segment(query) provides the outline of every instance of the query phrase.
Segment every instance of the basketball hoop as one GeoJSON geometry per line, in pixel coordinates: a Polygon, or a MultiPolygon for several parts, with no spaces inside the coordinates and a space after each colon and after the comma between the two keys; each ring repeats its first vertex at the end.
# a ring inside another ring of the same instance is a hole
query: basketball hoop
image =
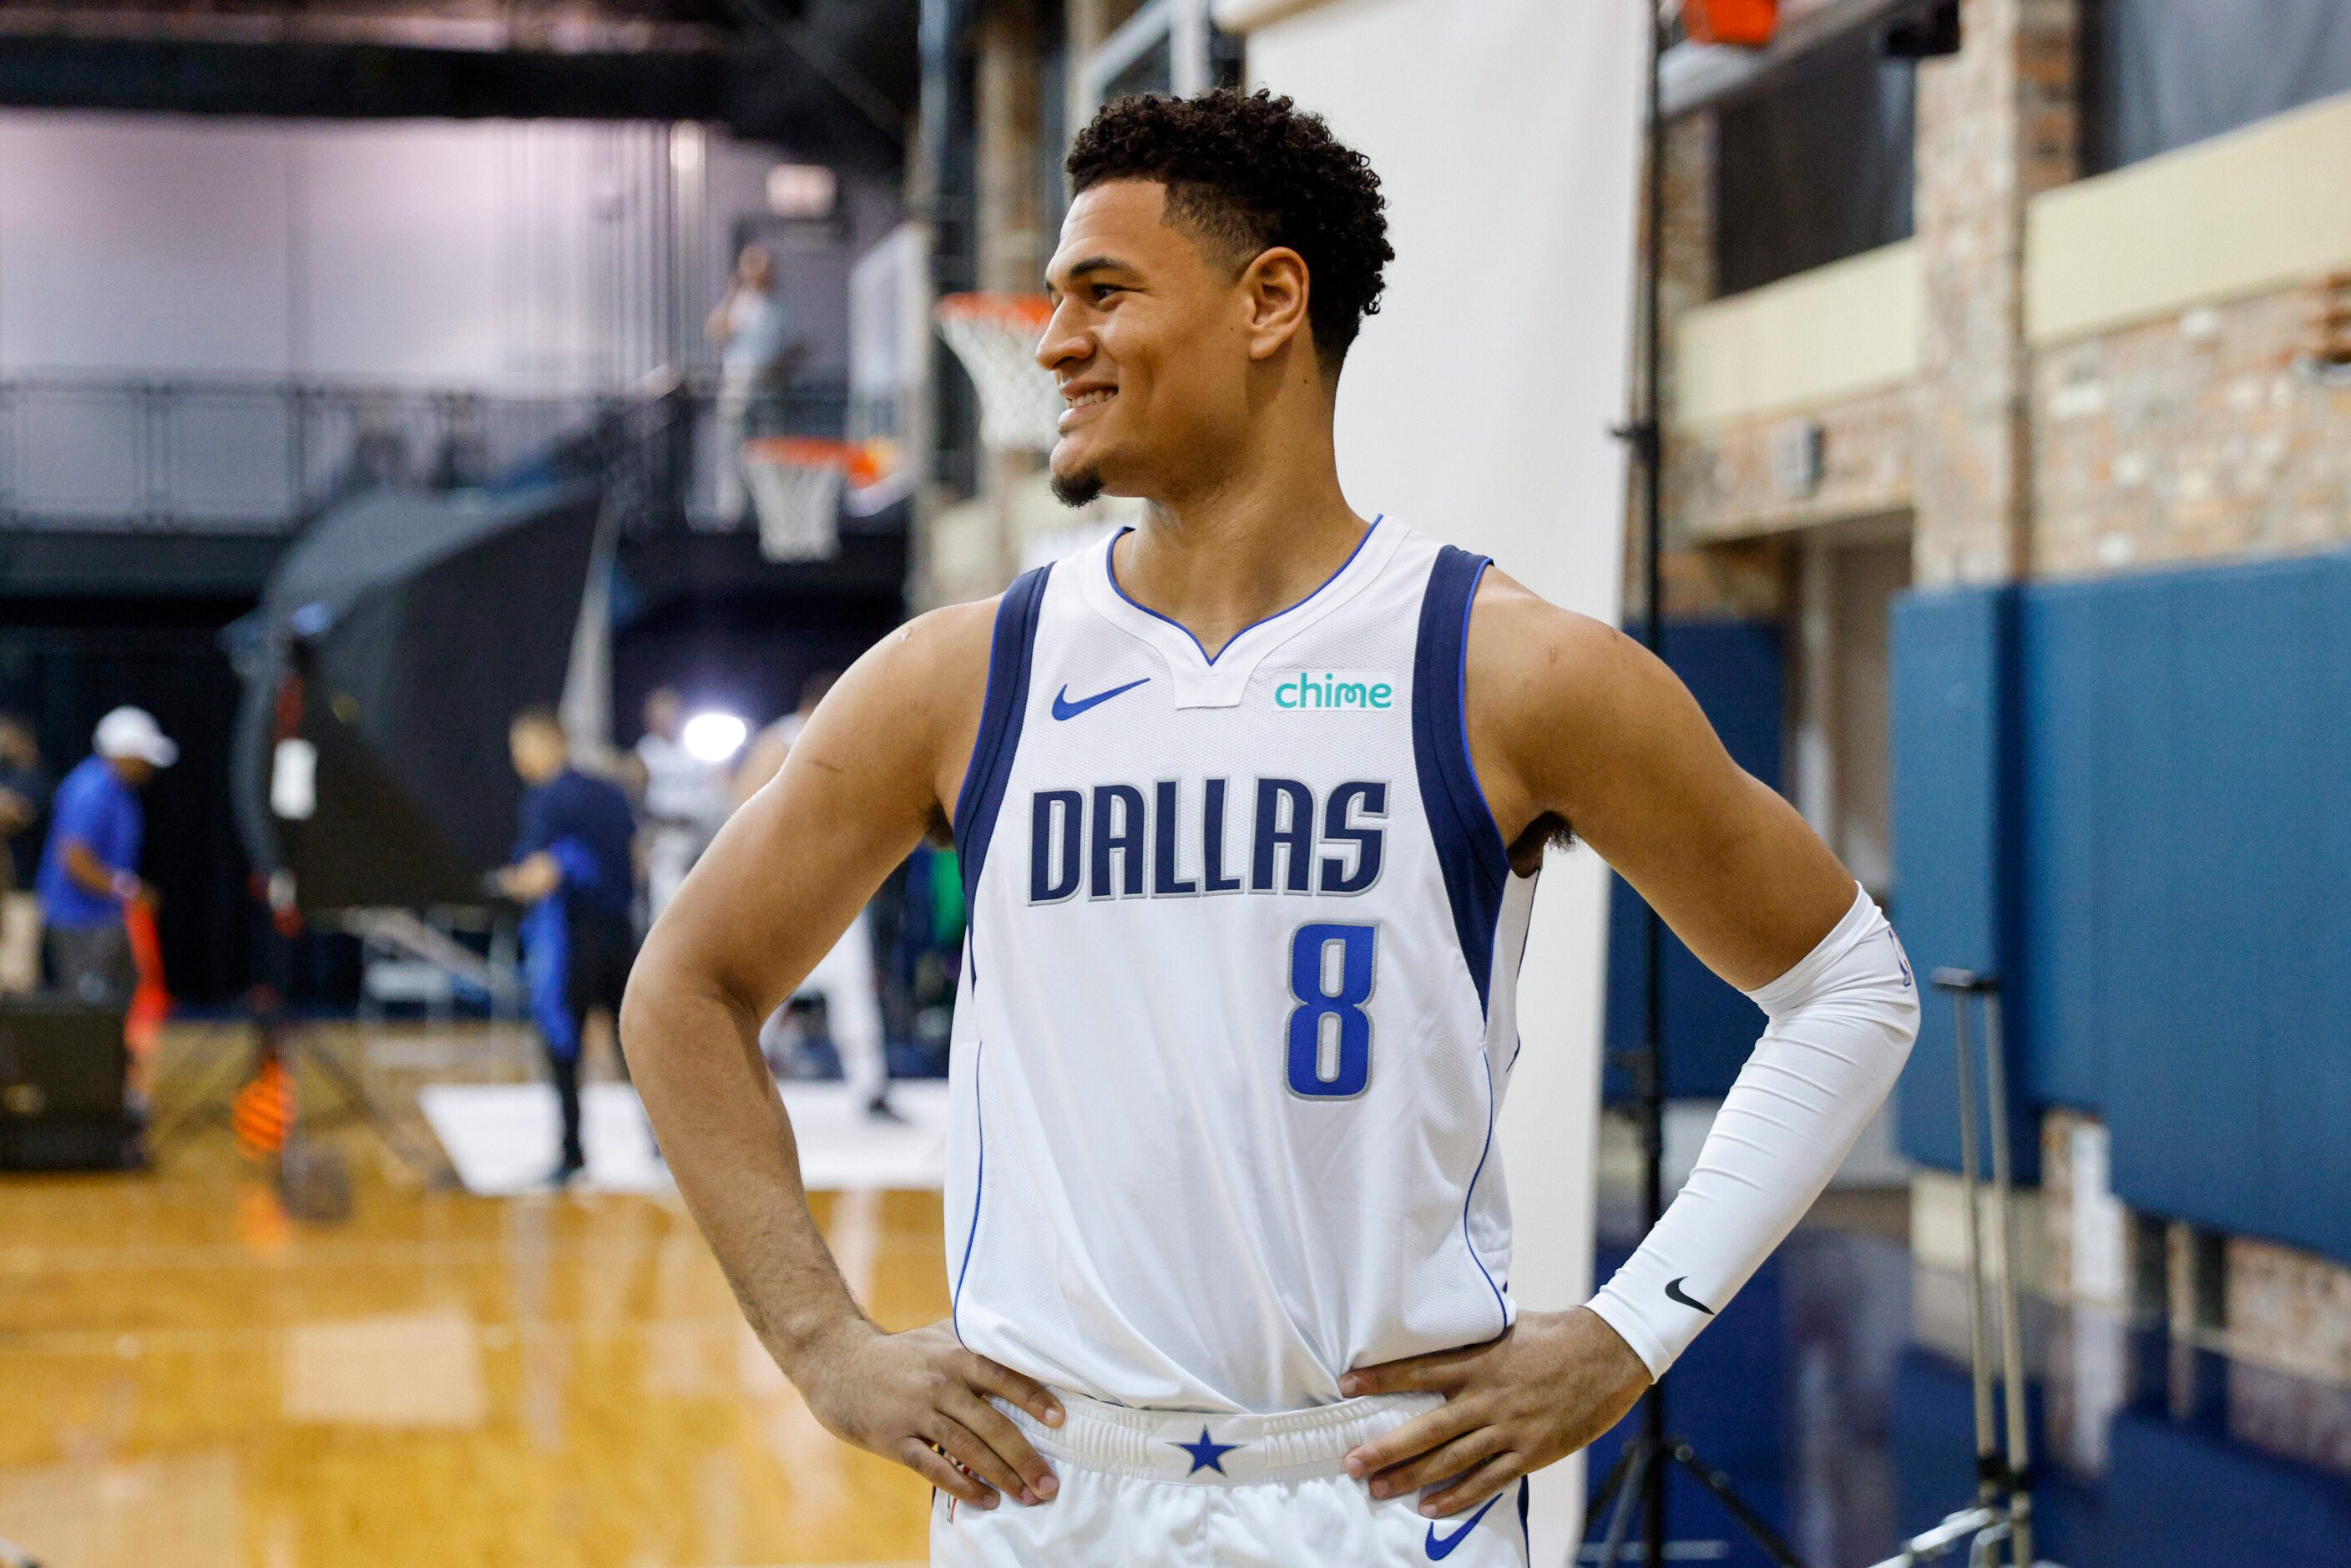
{"type": "Polygon", "coordinates": [[[1057,422],[1065,406],[1052,376],[1036,363],[1035,350],[1053,308],[1046,296],[1006,293],[964,293],[942,298],[936,308],[937,328],[978,389],[981,406],[980,439],[988,450],[1049,452],[1058,439],[1057,422]]]}
{"type": "Polygon", "coordinates": [[[746,482],[758,518],[761,554],[771,561],[830,559],[839,553],[838,517],[845,486],[860,493],[872,490],[888,476],[883,456],[874,444],[856,444],[822,438],[788,436],[758,438],[744,442],[740,454],[746,482]]]}

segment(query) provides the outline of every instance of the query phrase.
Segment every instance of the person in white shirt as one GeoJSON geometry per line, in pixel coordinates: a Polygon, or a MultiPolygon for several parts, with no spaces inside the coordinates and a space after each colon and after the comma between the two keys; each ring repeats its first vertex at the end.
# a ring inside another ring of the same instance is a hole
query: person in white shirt
{"type": "Polygon", "coordinates": [[[747,500],[738,453],[750,429],[755,403],[779,392],[802,350],[789,311],[777,287],[772,259],[764,246],[747,246],[740,252],[728,288],[705,322],[705,338],[722,347],[719,386],[715,411],[720,456],[716,503],[718,517],[730,523],[741,519],[747,500]]]}
{"type": "Polygon", "coordinates": [[[664,686],[648,695],[643,710],[645,732],[633,752],[645,775],[643,801],[644,881],[647,921],[657,918],[730,810],[726,766],[695,757],[684,743],[684,705],[676,691],[664,686]]]}

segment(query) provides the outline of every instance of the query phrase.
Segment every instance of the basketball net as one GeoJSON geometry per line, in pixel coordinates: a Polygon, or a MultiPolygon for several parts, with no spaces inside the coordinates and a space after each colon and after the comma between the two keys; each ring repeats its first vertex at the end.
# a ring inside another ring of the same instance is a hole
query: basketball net
{"type": "Polygon", "coordinates": [[[1049,453],[1058,438],[1057,421],[1066,406],[1051,375],[1035,362],[1036,346],[1052,310],[1046,296],[1006,293],[967,293],[945,297],[936,307],[937,329],[960,361],[979,392],[981,444],[991,451],[1024,450],[1049,453]]]}
{"type": "Polygon", "coordinates": [[[870,492],[886,476],[885,455],[879,443],[855,444],[814,437],[765,437],[744,442],[740,453],[745,480],[758,519],[761,554],[775,562],[829,559],[839,554],[838,517],[845,486],[870,492]]]}

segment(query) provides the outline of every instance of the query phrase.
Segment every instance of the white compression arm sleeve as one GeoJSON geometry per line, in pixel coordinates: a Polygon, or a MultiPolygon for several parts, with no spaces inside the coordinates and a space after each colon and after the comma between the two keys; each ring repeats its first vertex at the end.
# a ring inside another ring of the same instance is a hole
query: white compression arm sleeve
{"type": "Polygon", "coordinates": [[[1892,1088],[1917,1031],[1920,1002],[1909,965],[1882,913],[1864,892],[1829,936],[1783,976],[1749,995],[1767,1015],[1767,1028],[1725,1099],[1687,1183],[1635,1252],[1588,1304],[1639,1354],[1654,1376],[1663,1373],[1790,1231],[1825,1186],[1892,1088]]]}

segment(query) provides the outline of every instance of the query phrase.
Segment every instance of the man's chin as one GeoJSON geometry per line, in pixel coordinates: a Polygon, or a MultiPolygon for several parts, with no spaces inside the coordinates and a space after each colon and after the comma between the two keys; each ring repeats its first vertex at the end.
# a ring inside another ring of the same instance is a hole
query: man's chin
{"type": "Polygon", "coordinates": [[[1098,470],[1087,467],[1066,475],[1058,472],[1050,474],[1049,482],[1050,490],[1055,498],[1067,507],[1077,508],[1090,505],[1103,494],[1104,483],[1098,470]]]}

